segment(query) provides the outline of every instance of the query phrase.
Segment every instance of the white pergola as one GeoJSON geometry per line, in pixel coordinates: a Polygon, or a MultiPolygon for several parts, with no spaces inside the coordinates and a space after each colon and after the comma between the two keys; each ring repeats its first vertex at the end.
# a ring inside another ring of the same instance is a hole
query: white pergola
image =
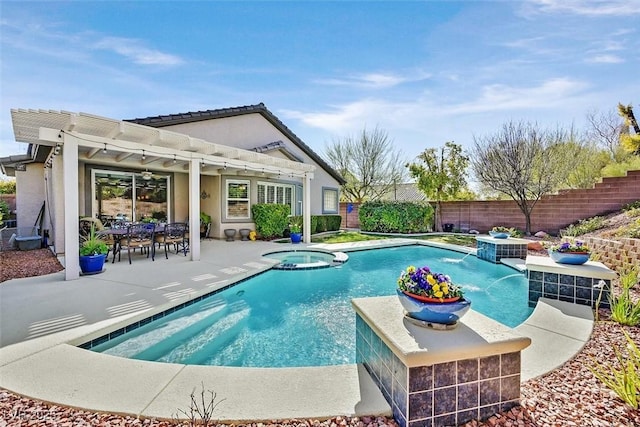
{"type": "MultiPolygon", "coordinates": [[[[240,149],[188,136],[184,134],[118,120],[88,114],[59,111],[11,109],[11,114],[16,141],[41,146],[53,147],[44,167],[61,167],[62,171],[55,176],[61,177],[64,187],[64,219],[56,217],[55,227],[64,227],[65,276],[67,280],[77,279],[80,273],[79,264],[78,220],[79,214],[78,164],[80,160],[90,161],[97,165],[114,165],[140,170],[189,173],[189,229],[199,230],[200,175],[236,174],[241,175],[288,176],[302,179],[303,191],[304,242],[310,242],[310,181],[316,168],[312,165],[279,158],[252,151],[240,149]]],[[[191,239],[190,246],[191,261],[200,260],[200,239],[191,239]]]]}

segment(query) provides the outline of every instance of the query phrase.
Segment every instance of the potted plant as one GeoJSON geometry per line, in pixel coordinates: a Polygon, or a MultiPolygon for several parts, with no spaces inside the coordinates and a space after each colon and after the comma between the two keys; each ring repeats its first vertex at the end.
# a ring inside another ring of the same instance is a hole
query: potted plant
{"type": "Polygon", "coordinates": [[[433,326],[432,324],[448,326],[455,326],[457,322],[470,308],[470,301],[464,298],[462,288],[452,283],[448,275],[431,271],[428,266],[419,267],[409,266],[401,274],[397,280],[397,293],[400,301],[408,317],[428,323],[423,326],[433,326]]]}
{"type": "Polygon", "coordinates": [[[302,240],[302,223],[301,218],[293,217],[289,225],[290,238],[292,243],[300,243],[302,240]]]}
{"type": "Polygon", "coordinates": [[[567,241],[562,242],[552,245],[548,250],[550,258],[557,263],[564,264],[580,265],[585,263],[589,260],[591,252],[587,245],[584,242],[577,240],[571,242],[567,241]]]}
{"type": "Polygon", "coordinates": [[[495,238],[505,239],[511,236],[512,232],[512,229],[507,227],[501,226],[495,226],[489,232],[490,235],[495,238]]]}
{"type": "Polygon", "coordinates": [[[92,224],[88,235],[84,237],[80,245],[79,254],[79,261],[81,270],[83,274],[96,274],[102,272],[105,260],[109,250],[107,243],[102,238],[102,237],[96,234],[95,225],[92,224]]]}
{"type": "Polygon", "coordinates": [[[206,212],[201,212],[200,215],[200,238],[204,238],[208,237],[212,220],[211,216],[205,213],[206,212]]]}

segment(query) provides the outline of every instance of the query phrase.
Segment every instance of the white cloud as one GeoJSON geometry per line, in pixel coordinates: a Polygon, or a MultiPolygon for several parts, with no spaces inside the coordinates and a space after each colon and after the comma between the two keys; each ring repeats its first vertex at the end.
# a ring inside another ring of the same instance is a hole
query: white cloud
{"type": "Polygon", "coordinates": [[[530,5],[534,7],[537,11],[544,13],[570,13],[588,16],[619,16],[640,14],[640,0],[530,0],[530,5]]]}
{"type": "Polygon", "coordinates": [[[607,63],[612,64],[621,63],[625,62],[624,59],[616,55],[606,54],[602,54],[604,55],[599,55],[591,57],[586,59],[586,62],[593,63],[607,63]]]}
{"type": "Polygon", "coordinates": [[[339,86],[346,86],[370,88],[388,88],[397,86],[404,83],[421,81],[430,78],[430,74],[421,71],[408,74],[402,75],[390,73],[377,72],[361,74],[356,74],[342,78],[320,79],[314,82],[321,84],[339,86]]]}
{"type": "Polygon", "coordinates": [[[139,40],[116,37],[106,37],[93,44],[93,48],[100,49],[109,50],[130,59],[135,63],[143,65],[164,65],[168,66],[179,65],[184,62],[180,57],[144,47],[139,40]]]}

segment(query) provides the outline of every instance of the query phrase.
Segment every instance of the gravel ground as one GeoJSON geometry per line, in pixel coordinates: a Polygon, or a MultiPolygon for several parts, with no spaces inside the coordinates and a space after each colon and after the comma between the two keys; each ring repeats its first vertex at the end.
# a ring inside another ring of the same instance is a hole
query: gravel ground
{"type": "MultiPolygon", "coordinates": [[[[616,395],[597,380],[588,368],[594,364],[594,360],[615,362],[614,348],[625,349],[626,343],[622,330],[626,331],[636,343],[640,344],[640,327],[624,327],[610,321],[608,310],[601,309],[592,336],[581,352],[561,367],[541,377],[527,381],[522,386],[521,405],[507,412],[496,415],[482,423],[474,422],[467,423],[465,427],[480,426],[518,426],[535,427],[592,426],[623,427],[640,426],[640,411],[632,409],[621,401],[616,395]]],[[[186,426],[191,424],[186,422],[178,423],[164,420],[142,419],[111,414],[97,413],[59,406],[19,396],[8,391],[0,389],[0,426],[147,426],[162,427],[175,425],[186,426]]],[[[47,249],[27,252],[0,252],[0,282],[15,277],[24,277],[60,271],[62,267],[47,249]]],[[[392,419],[383,417],[363,417],[359,418],[337,417],[329,420],[281,420],[245,425],[255,427],[290,426],[316,426],[323,427],[346,426],[370,427],[379,426],[398,426],[392,419]]],[[[639,294],[636,290],[632,296],[637,300],[639,294]]]]}

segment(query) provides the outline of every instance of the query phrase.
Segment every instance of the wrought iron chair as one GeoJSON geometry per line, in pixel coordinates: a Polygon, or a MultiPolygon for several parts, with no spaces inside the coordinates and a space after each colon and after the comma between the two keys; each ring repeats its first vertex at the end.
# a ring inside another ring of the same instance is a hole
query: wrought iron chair
{"type": "Polygon", "coordinates": [[[118,259],[120,262],[120,257],[123,249],[127,249],[129,262],[131,265],[131,250],[141,249],[142,253],[147,252],[147,258],[151,255],[152,260],[155,260],[155,224],[133,224],[135,225],[130,225],[125,236],[120,241],[118,249],[118,259]]]}
{"type": "Polygon", "coordinates": [[[157,242],[164,246],[165,256],[168,260],[168,248],[171,244],[175,248],[176,254],[181,251],[186,255],[188,246],[188,242],[186,236],[187,227],[185,223],[172,223],[165,225],[163,235],[156,235],[156,242],[157,242]]]}

